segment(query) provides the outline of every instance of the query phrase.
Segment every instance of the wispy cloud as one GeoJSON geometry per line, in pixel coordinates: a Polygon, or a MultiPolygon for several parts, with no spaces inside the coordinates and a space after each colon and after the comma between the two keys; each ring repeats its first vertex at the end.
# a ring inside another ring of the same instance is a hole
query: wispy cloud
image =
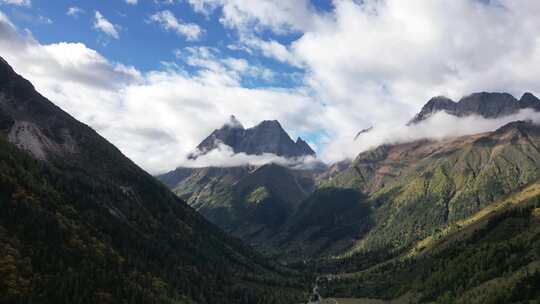
{"type": "Polygon", "coordinates": [[[131,5],[135,5],[138,4],[138,0],[125,0],[126,3],[131,5]]]}
{"type": "Polygon", "coordinates": [[[118,39],[120,38],[119,32],[119,28],[118,26],[113,24],[104,17],[99,11],[95,11],[95,14],[94,29],[98,30],[109,36],[113,38],[118,39]]]}
{"type": "Polygon", "coordinates": [[[30,7],[31,5],[31,0],[0,0],[0,3],[2,3],[19,6],[23,6],[30,7]]]}
{"type": "Polygon", "coordinates": [[[74,6],[70,7],[69,7],[66,13],[66,15],[77,18],[80,14],[84,13],[84,10],[78,7],[74,6]]]}
{"type": "Polygon", "coordinates": [[[53,20],[48,17],[47,17],[40,15],[35,15],[31,12],[20,10],[16,9],[12,11],[12,15],[15,19],[29,23],[41,25],[49,25],[54,23],[53,20]]]}
{"type": "Polygon", "coordinates": [[[155,14],[150,17],[150,21],[158,24],[166,30],[171,30],[175,32],[179,35],[184,37],[188,40],[197,40],[201,35],[203,31],[197,24],[189,23],[184,23],[178,20],[171,11],[165,10],[155,14]]]}
{"type": "Polygon", "coordinates": [[[195,159],[186,159],[178,165],[185,167],[191,168],[212,167],[231,167],[249,165],[259,166],[262,165],[272,163],[296,169],[311,169],[320,166],[321,162],[312,156],[299,157],[295,158],[287,158],[270,153],[265,153],[258,155],[251,155],[244,153],[235,153],[232,148],[222,143],[218,143],[216,148],[205,154],[199,156],[195,159]]]}
{"type": "Polygon", "coordinates": [[[188,2],[193,8],[197,12],[208,15],[219,7],[221,7],[222,14],[220,21],[225,27],[236,29],[241,32],[262,31],[268,29],[276,33],[283,34],[308,30],[312,24],[316,15],[314,10],[309,0],[298,0],[292,1],[274,0],[256,1],[234,0],[188,0],[188,2]]]}

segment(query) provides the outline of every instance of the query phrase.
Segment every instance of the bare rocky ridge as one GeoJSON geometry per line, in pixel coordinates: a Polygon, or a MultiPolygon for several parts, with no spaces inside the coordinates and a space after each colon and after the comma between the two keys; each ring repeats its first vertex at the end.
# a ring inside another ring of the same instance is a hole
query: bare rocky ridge
{"type": "Polygon", "coordinates": [[[461,99],[457,102],[443,96],[433,97],[422,109],[408,124],[415,124],[427,119],[437,112],[443,111],[451,115],[462,117],[472,115],[478,115],[485,118],[498,118],[517,113],[521,109],[529,108],[536,111],[540,111],[540,101],[532,93],[525,93],[519,100],[507,93],[494,93],[483,92],[479,93],[474,93],[461,99]]]}
{"type": "Polygon", "coordinates": [[[266,120],[251,128],[245,129],[239,121],[233,116],[231,116],[230,122],[224,125],[222,128],[215,130],[197,146],[197,152],[192,154],[190,157],[195,158],[212,150],[218,148],[218,144],[221,143],[231,147],[235,153],[245,153],[251,155],[260,155],[264,153],[270,153],[289,158],[315,155],[315,153],[305,141],[299,137],[295,143],[285,131],[277,120],[266,120]]]}

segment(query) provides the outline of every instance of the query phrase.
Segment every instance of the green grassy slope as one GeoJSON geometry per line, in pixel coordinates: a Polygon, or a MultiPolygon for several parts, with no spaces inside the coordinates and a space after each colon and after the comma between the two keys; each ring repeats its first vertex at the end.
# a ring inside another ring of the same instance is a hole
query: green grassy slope
{"type": "Polygon", "coordinates": [[[245,166],[241,167],[219,168],[214,167],[193,169],[193,173],[175,186],[172,190],[180,197],[185,198],[190,205],[212,222],[226,231],[263,250],[276,247],[273,243],[274,236],[280,232],[286,221],[296,210],[299,204],[314,191],[315,183],[309,172],[305,171],[294,170],[274,164],[269,164],[258,167],[245,166]]]}
{"type": "Polygon", "coordinates": [[[389,300],[393,299],[406,298],[413,303],[433,302],[438,303],[526,303],[531,300],[540,299],[537,286],[540,282],[540,204],[540,183],[535,183],[499,201],[496,208],[488,207],[468,218],[458,227],[427,242],[422,242],[421,250],[366,269],[359,272],[343,275],[326,286],[325,292],[331,296],[370,297],[389,300]]]}
{"type": "Polygon", "coordinates": [[[437,142],[424,141],[392,146],[384,146],[368,152],[360,154],[350,167],[321,185],[325,188],[352,189],[366,194],[372,213],[373,228],[355,244],[351,251],[366,251],[390,248],[397,252],[406,249],[419,240],[432,235],[487,206],[498,199],[522,188],[540,177],[540,127],[524,122],[514,122],[492,133],[484,134],[437,142]]]}

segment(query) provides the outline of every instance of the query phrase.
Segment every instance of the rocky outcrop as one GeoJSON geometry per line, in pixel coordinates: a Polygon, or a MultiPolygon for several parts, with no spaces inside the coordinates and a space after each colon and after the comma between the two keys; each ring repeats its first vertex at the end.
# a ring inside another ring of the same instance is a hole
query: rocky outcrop
{"type": "Polygon", "coordinates": [[[245,129],[239,121],[232,115],[230,121],[221,128],[216,130],[200,143],[197,147],[197,151],[189,156],[193,159],[219,147],[219,144],[224,144],[231,147],[235,153],[244,153],[254,155],[260,155],[264,153],[270,153],[285,157],[299,157],[311,155],[315,155],[315,153],[303,139],[299,138],[294,142],[285,131],[277,120],[266,120],[251,128],[245,129]]]}
{"type": "Polygon", "coordinates": [[[473,115],[477,115],[486,118],[498,118],[517,113],[519,110],[528,108],[533,110],[540,111],[540,100],[530,93],[525,93],[520,100],[507,93],[494,93],[483,92],[479,93],[474,93],[463,98],[456,102],[446,97],[442,96],[435,97],[428,101],[421,110],[408,124],[415,124],[427,119],[436,113],[443,111],[451,115],[462,117],[473,115]]]}

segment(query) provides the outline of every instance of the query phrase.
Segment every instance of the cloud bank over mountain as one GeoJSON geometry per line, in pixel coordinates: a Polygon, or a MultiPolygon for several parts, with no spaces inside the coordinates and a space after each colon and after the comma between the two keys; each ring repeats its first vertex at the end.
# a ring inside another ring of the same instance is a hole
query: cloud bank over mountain
{"type": "Polygon", "coordinates": [[[492,119],[488,119],[475,115],[460,117],[450,115],[442,111],[435,114],[420,123],[411,125],[404,125],[388,124],[375,127],[367,132],[360,134],[356,140],[352,140],[348,138],[331,142],[325,151],[324,159],[331,161],[338,161],[344,159],[354,159],[358,154],[381,145],[388,144],[396,144],[425,139],[432,140],[443,140],[448,138],[488,132],[493,131],[513,121],[532,121],[533,123],[540,124],[540,113],[530,109],[522,109],[518,113],[498,118],[492,119]]]}
{"type": "Polygon", "coordinates": [[[216,149],[214,149],[207,153],[203,154],[195,159],[185,159],[178,165],[181,167],[193,168],[212,167],[232,167],[248,165],[257,166],[272,163],[295,169],[312,169],[321,166],[321,162],[311,155],[299,157],[288,157],[278,156],[272,153],[264,153],[259,155],[249,154],[243,152],[235,153],[231,147],[224,144],[218,144],[216,149]]]}

